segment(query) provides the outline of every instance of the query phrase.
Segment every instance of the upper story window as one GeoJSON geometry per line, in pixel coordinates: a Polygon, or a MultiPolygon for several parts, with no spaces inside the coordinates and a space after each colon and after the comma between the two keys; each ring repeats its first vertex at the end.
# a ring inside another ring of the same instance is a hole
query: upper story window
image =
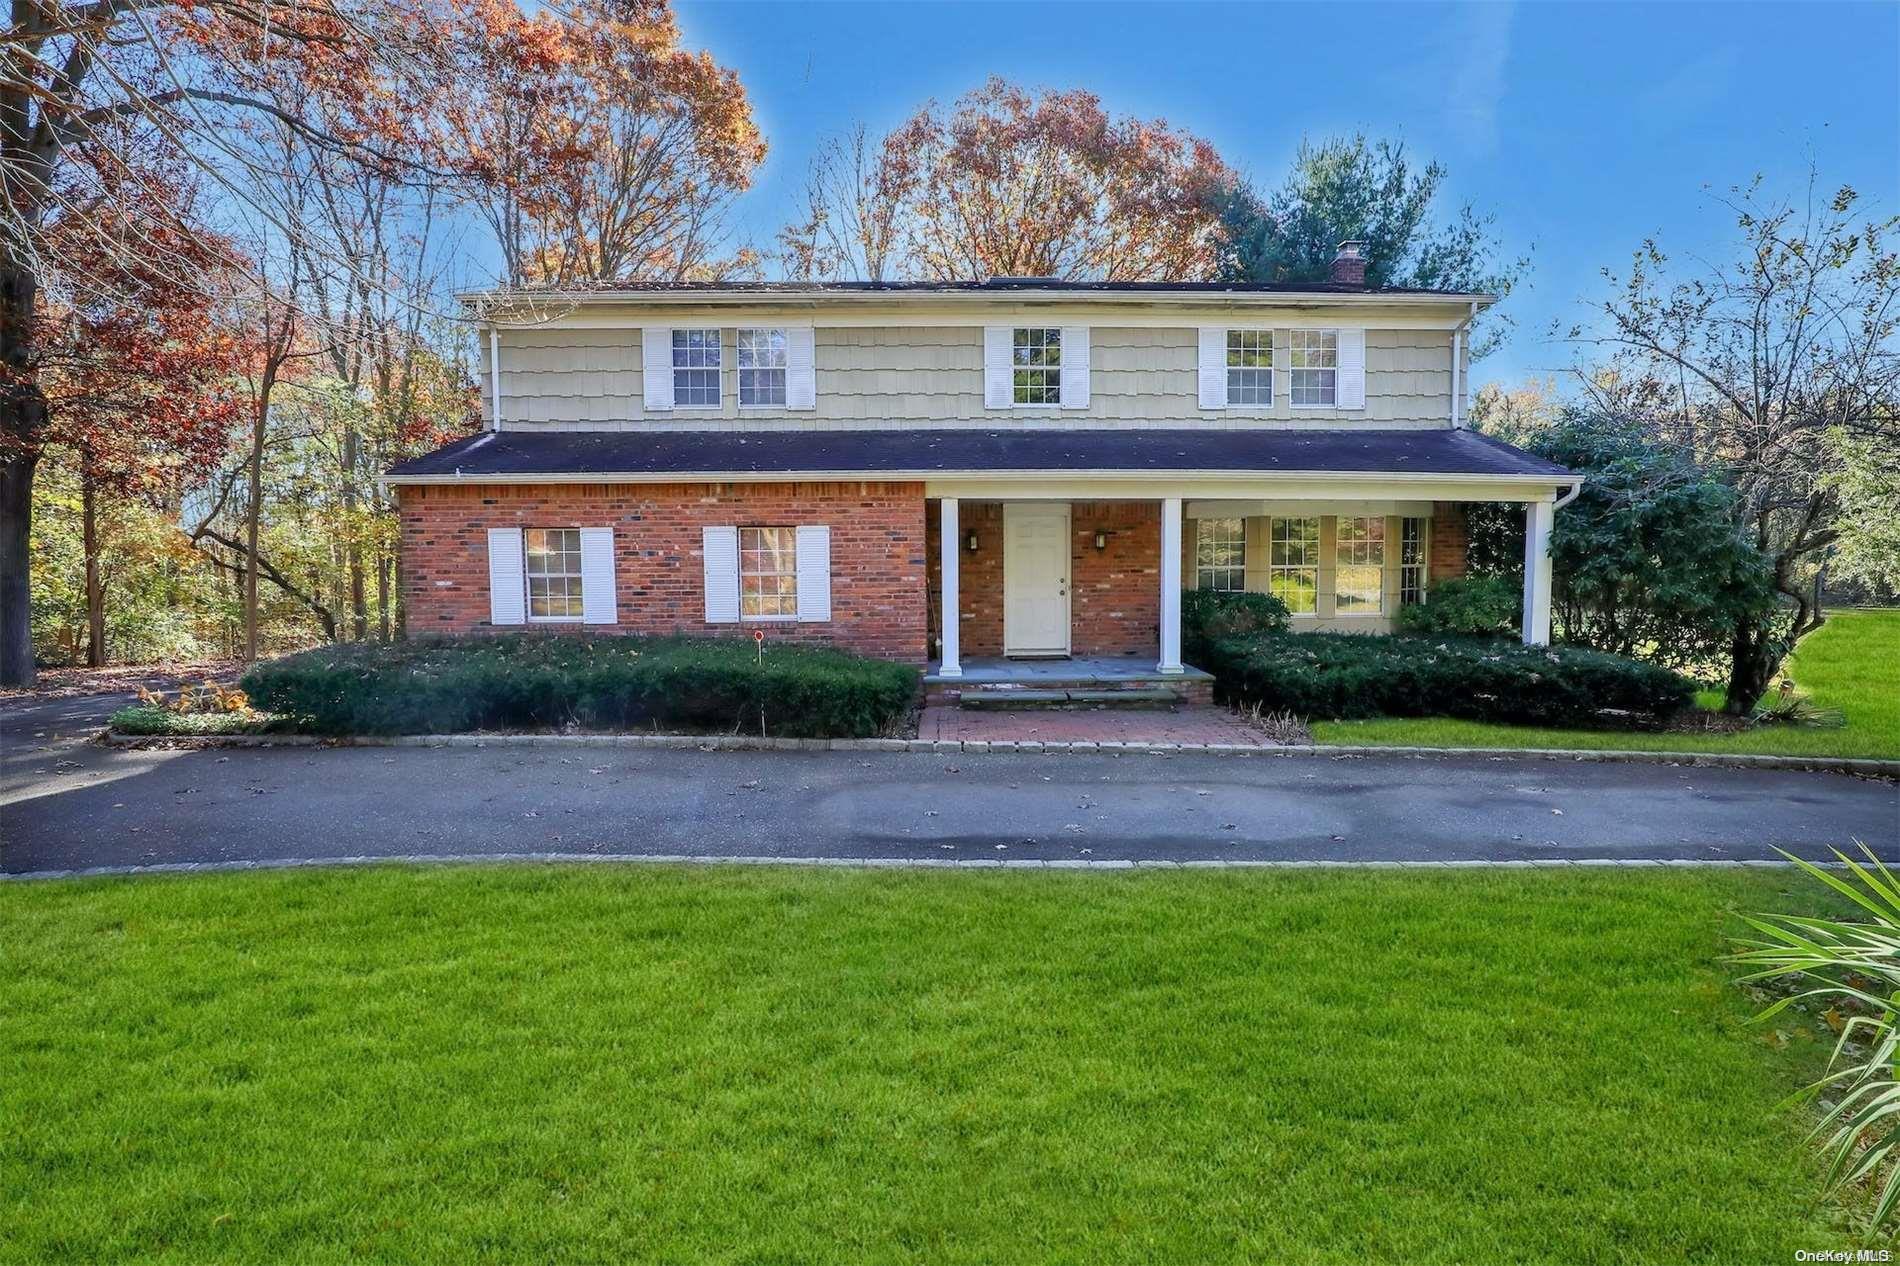
{"type": "Polygon", "coordinates": [[[789,526],[743,527],[739,530],[740,613],[743,619],[781,619],[796,618],[798,611],[796,542],[797,530],[789,526]]]}
{"type": "Polygon", "coordinates": [[[672,329],[673,402],[676,407],[716,407],[720,406],[721,331],[710,329],[672,329]]]}
{"type": "Polygon", "coordinates": [[[1196,519],[1196,587],[1205,590],[1236,592],[1245,589],[1245,543],[1244,520],[1240,518],[1205,519],[1196,519]]]}
{"type": "Polygon", "coordinates": [[[787,357],[788,335],[783,327],[738,330],[738,347],[739,405],[744,406],[785,406],[787,402],[787,357]]]}
{"type": "Polygon", "coordinates": [[[1338,330],[1307,329],[1290,330],[1290,388],[1291,404],[1296,407],[1334,407],[1337,401],[1338,355],[1338,330]]]}
{"type": "Polygon", "coordinates": [[[1273,402],[1273,335],[1271,330],[1227,330],[1226,338],[1227,401],[1229,405],[1249,405],[1270,406],[1273,402]]]}
{"type": "Polygon", "coordinates": [[[1019,328],[1012,330],[1013,402],[1018,405],[1059,405],[1061,401],[1061,332],[1059,328],[1019,328]]]}
{"type": "Polygon", "coordinates": [[[528,620],[536,622],[577,622],[583,618],[583,586],[580,531],[576,529],[525,529],[523,535],[528,620]]]}
{"type": "Polygon", "coordinates": [[[1319,581],[1320,539],[1320,521],[1317,517],[1299,518],[1277,518],[1271,519],[1269,557],[1269,591],[1283,601],[1292,613],[1310,613],[1316,610],[1319,581]]]}
{"type": "Polygon", "coordinates": [[[1342,517],[1336,520],[1335,610],[1338,615],[1379,613],[1383,608],[1383,585],[1386,542],[1385,535],[1385,520],[1382,516],[1342,517]]]}

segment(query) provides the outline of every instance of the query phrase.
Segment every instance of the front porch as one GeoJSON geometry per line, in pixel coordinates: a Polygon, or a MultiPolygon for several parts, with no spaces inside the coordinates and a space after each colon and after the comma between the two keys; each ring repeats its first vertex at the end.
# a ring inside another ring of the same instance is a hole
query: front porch
{"type": "Polygon", "coordinates": [[[932,485],[927,524],[928,686],[942,694],[956,685],[1110,689],[1133,679],[1164,685],[1197,675],[1181,658],[1181,593],[1190,588],[1274,593],[1289,605],[1296,631],[1392,632],[1401,606],[1423,600],[1429,583],[1464,573],[1465,503],[1484,500],[1522,502],[1527,524],[1523,628],[1527,645],[1549,641],[1549,529],[1557,498],[1547,485],[1537,490],[1409,481],[1397,476],[1340,487],[1336,496],[1317,497],[1312,481],[1182,485],[1179,497],[1061,496],[1069,479],[1009,496],[952,496],[949,481],[932,485]]]}

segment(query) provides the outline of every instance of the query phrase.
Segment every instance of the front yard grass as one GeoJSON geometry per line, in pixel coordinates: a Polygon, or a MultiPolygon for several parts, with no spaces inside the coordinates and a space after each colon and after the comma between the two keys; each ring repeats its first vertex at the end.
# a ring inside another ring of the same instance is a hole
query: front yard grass
{"type": "Polygon", "coordinates": [[[1867,1243],[1823,1205],[1800,1111],[1775,1105],[1814,1071],[1821,1041],[1790,1017],[1764,1035],[1720,959],[1739,910],[1821,908],[1813,883],[1782,871],[974,873],[669,868],[397,867],[1,886],[0,1257],[16,1261],[845,1262],[1788,1261],[1794,1249],[1867,1243]]]}
{"type": "MultiPolygon", "coordinates": [[[[1789,675],[1817,707],[1841,710],[1847,724],[1833,729],[1771,724],[1731,733],[1545,728],[1486,723],[1445,718],[1381,718],[1369,720],[1316,722],[1311,727],[1316,741],[1326,744],[1435,747],[1605,749],[1900,759],[1900,610],[1845,610],[1830,613],[1827,624],[1802,642],[1788,664],[1789,675]]],[[[1724,701],[1718,691],[1701,695],[1700,705],[1718,710],[1724,701]]]]}

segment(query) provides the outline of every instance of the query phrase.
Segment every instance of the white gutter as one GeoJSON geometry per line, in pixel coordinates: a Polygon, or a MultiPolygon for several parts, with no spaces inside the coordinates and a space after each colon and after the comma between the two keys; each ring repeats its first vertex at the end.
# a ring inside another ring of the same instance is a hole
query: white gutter
{"type": "MultiPolygon", "coordinates": [[[[472,473],[384,475],[384,484],[538,484],[756,482],[914,482],[972,479],[1000,482],[1047,483],[1053,480],[1094,480],[1143,484],[1159,478],[1206,481],[1245,479],[1277,481],[1452,483],[1533,485],[1558,482],[1554,477],[1531,474],[1496,474],[1402,471],[1308,471],[1233,469],[1229,470],[1091,469],[982,470],[846,469],[836,470],[612,472],[472,473]]],[[[1580,490],[1580,481],[1556,506],[1567,504],[1580,490]]]]}
{"type": "Polygon", "coordinates": [[[1090,290],[999,288],[959,290],[761,290],[725,289],[687,290],[515,291],[497,290],[460,292],[454,297],[465,306],[508,306],[630,304],[657,306],[794,306],[959,303],[991,306],[1016,302],[1103,304],[1163,304],[1205,308],[1228,303],[1256,306],[1308,305],[1313,306],[1439,306],[1468,303],[1475,309],[1497,302],[1497,296],[1482,294],[1429,294],[1362,292],[1205,290],[1197,291],[1090,290]]]}
{"type": "Polygon", "coordinates": [[[1567,492],[1553,503],[1553,512],[1563,508],[1575,500],[1582,490],[1584,481],[1580,476],[1567,492]]]}

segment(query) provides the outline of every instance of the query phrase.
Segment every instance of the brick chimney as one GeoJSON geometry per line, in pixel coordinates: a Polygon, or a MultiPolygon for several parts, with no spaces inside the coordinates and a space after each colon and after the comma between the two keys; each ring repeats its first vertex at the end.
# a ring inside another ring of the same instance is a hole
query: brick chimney
{"type": "Polygon", "coordinates": [[[1365,242],[1356,240],[1347,240],[1339,243],[1335,259],[1331,262],[1329,280],[1335,284],[1358,287],[1365,285],[1367,262],[1364,253],[1365,242]]]}

